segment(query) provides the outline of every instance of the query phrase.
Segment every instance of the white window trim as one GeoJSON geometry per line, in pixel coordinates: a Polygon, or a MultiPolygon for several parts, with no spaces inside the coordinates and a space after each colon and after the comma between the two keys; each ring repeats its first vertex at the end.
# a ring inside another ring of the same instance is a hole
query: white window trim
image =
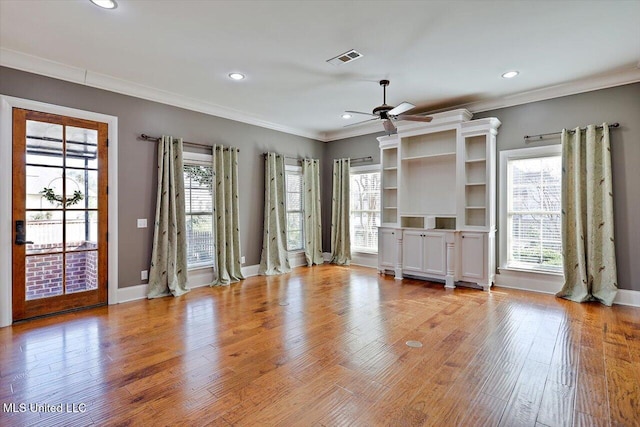
{"type": "MultiPolygon", "coordinates": [[[[304,193],[301,189],[301,210],[303,214],[302,217],[303,222],[302,225],[302,237],[303,247],[299,249],[287,250],[288,254],[292,256],[298,254],[305,253],[305,249],[304,245],[306,240],[304,234],[304,193]]],[[[302,180],[302,166],[298,165],[289,165],[285,164],[285,179],[286,177],[286,172],[294,172],[300,174],[302,180]]],[[[285,199],[287,194],[286,187],[286,178],[285,181],[285,199]]],[[[285,217],[287,212],[286,207],[286,200],[285,203],[285,217]]],[[[288,238],[286,243],[288,242],[288,238]]],[[[286,218],[285,221],[286,224],[286,218]]]]}
{"type": "MultiPolygon", "coordinates": [[[[198,153],[193,152],[183,151],[183,163],[187,165],[191,165],[212,166],[213,156],[212,154],[198,153]]],[[[215,267],[215,259],[212,263],[207,262],[194,264],[188,266],[188,272],[194,272],[197,270],[204,270],[213,271],[215,267]]],[[[214,253],[214,258],[216,255],[214,253]]]]}
{"type": "Polygon", "coordinates": [[[508,267],[508,246],[509,242],[507,218],[508,214],[507,197],[509,188],[509,184],[507,179],[508,171],[507,169],[509,160],[516,160],[561,155],[561,145],[558,144],[544,146],[507,150],[500,151],[500,173],[499,177],[500,181],[499,194],[499,251],[500,271],[508,271],[525,275],[530,274],[563,277],[563,273],[561,272],[543,269],[531,269],[508,267]]]}
{"type": "MultiPolygon", "coordinates": [[[[381,173],[381,164],[368,164],[370,165],[350,166],[350,175],[364,174],[368,173],[377,172],[381,173]]],[[[378,254],[378,250],[358,248],[352,248],[352,253],[357,254],[363,254],[376,255],[378,254]]],[[[380,219],[382,219],[382,212],[379,211],[380,219]]],[[[379,196],[382,198],[382,195],[379,196]]]]}

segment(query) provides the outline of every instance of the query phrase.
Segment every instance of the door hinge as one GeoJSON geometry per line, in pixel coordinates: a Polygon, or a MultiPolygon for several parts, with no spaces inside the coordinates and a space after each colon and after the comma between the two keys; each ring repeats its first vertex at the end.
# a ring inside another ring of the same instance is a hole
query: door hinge
{"type": "Polygon", "coordinates": [[[106,236],[106,241],[108,244],[109,238],[109,234],[107,231],[106,236]]]}
{"type": "Polygon", "coordinates": [[[109,145],[109,140],[107,137],[106,142],[106,147],[110,146],[109,145]]]}
{"type": "Polygon", "coordinates": [[[109,186],[106,186],[106,193],[108,196],[109,192],[109,186]]]}

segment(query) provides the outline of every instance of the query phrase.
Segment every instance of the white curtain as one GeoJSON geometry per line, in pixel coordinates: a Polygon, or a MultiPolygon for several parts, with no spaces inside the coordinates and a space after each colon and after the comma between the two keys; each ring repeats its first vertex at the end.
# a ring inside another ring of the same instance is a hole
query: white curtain
{"type": "Polygon", "coordinates": [[[350,233],[350,159],[335,159],[333,163],[333,182],[332,205],[331,244],[331,263],[342,265],[349,265],[351,260],[350,233]]]}
{"type": "Polygon", "coordinates": [[[305,255],[308,266],[323,264],[324,260],[322,254],[322,236],[321,213],[320,184],[319,160],[315,159],[303,159],[302,164],[303,194],[304,206],[304,225],[305,255]]]}
{"type": "Polygon", "coordinates": [[[609,129],[606,123],[600,128],[593,125],[587,126],[586,135],[578,128],[573,132],[562,130],[562,217],[563,261],[565,284],[557,296],[579,302],[596,300],[609,306],[613,303],[617,290],[617,277],[614,236],[613,199],[609,129]]]}
{"type": "Polygon", "coordinates": [[[158,180],[157,197],[152,255],[149,278],[148,299],[170,295],[179,296],[189,291],[187,284],[187,237],[185,219],[184,185],[182,139],[175,139],[169,136],[163,136],[158,144],[158,180]]]}
{"type": "Polygon", "coordinates": [[[286,224],[285,219],[286,212],[285,199],[285,176],[284,157],[275,153],[266,153],[265,158],[265,187],[263,241],[259,274],[264,275],[274,275],[286,273],[291,271],[287,248],[286,224]]]}
{"type": "Polygon", "coordinates": [[[218,279],[211,285],[226,285],[244,279],[241,270],[241,259],[238,196],[238,149],[233,147],[225,147],[215,144],[212,148],[213,182],[213,198],[214,202],[213,217],[215,262],[218,279]]]}

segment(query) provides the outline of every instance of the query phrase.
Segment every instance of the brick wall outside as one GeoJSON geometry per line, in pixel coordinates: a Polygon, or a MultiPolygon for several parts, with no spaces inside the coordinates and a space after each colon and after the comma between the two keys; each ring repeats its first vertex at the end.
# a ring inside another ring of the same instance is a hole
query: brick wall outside
{"type": "MultiPolygon", "coordinates": [[[[62,283],[63,283],[62,254],[45,254],[26,257],[26,299],[30,300],[54,296],[63,294],[62,283]]],[[[97,251],[90,252],[67,252],[66,259],[66,293],[80,292],[97,288],[97,251]]],[[[62,249],[62,244],[44,244],[42,245],[30,245],[29,250],[45,250],[51,252],[62,249]]],[[[98,245],[88,242],[68,242],[68,246],[80,249],[96,249],[98,245]]]]}

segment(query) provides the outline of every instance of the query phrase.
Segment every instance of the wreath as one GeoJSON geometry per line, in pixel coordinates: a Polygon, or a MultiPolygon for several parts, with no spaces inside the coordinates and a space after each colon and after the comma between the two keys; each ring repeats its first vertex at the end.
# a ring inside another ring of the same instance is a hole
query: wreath
{"type": "Polygon", "coordinates": [[[85,198],[81,191],[75,190],[71,198],[66,198],[66,199],[59,195],[55,194],[52,188],[45,188],[39,193],[50,202],[59,204],[61,207],[64,203],[65,208],[76,204],[85,198]]]}

